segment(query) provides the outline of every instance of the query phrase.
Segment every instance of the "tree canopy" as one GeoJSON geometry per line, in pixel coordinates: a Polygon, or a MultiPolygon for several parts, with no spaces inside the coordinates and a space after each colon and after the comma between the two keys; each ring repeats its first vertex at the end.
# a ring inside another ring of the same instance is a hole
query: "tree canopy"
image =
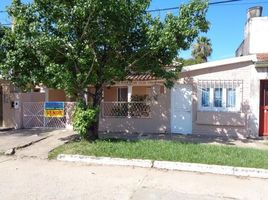
{"type": "Polygon", "coordinates": [[[22,4],[17,1],[9,8],[9,13],[15,20],[14,31],[9,30],[2,44],[7,50],[6,58],[1,65],[1,69],[8,79],[22,87],[42,83],[50,87],[61,88],[70,94],[77,97],[81,96],[85,88],[89,85],[97,86],[99,90],[105,85],[109,85],[119,80],[123,80],[128,73],[135,72],[148,72],[157,77],[166,79],[168,85],[176,75],[171,72],[166,72],[163,67],[169,65],[176,56],[179,50],[187,50],[199,33],[207,31],[208,23],[205,17],[207,9],[207,1],[199,0],[193,0],[188,4],[182,5],[178,16],[169,14],[162,20],[158,17],[154,17],[146,11],[150,4],[150,0],[72,0],[36,0],[31,4],[22,4]]]}
{"type": "Polygon", "coordinates": [[[170,87],[177,76],[176,71],[166,71],[165,67],[171,64],[173,60],[181,50],[186,50],[190,48],[192,43],[201,32],[206,32],[209,27],[206,17],[208,3],[207,0],[192,0],[187,4],[180,5],[179,15],[167,14],[163,20],[147,12],[151,0],[35,0],[31,3],[23,4],[16,0],[9,9],[9,14],[14,18],[13,30],[7,30],[1,45],[6,51],[5,57],[0,64],[0,70],[8,80],[26,90],[33,86],[41,83],[49,87],[64,89],[69,95],[82,100],[88,85],[95,87],[94,93],[89,93],[93,99],[93,106],[98,107],[101,101],[103,88],[123,79],[130,73],[149,73],[156,77],[166,80],[166,85],[170,87]]]}

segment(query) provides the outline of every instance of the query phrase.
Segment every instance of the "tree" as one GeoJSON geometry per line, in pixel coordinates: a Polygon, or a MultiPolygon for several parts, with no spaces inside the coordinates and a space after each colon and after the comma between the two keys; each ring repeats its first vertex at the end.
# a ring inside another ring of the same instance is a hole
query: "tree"
{"type": "MultiPolygon", "coordinates": [[[[113,84],[117,81],[124,80],[127,74],[135,72],[145,72],[166,80],[166,85],[170,87],[177,76],[177,72],[167,71],[163,68],[170,64],[177,55],[178,51],[189,49],[191,44],[200,33],[208,31],[208,23],[205,16],[207,9],[208,2],[204,0],[193,0],[188,4],[182,5],[178,16],[168,14],[163,21],[147,12],[151,0],[36,0],[30,4],[21,4],[15,3],[10,7],[9,12],[16,20],[14,31],[9,31],[3,45],[8,51],[5,61],[1,67],[7,78],[19,86],[42,83],[50,87],[62,88],[71,96],[82,102],[88,86],[94,87],[94,92],[89,94],[93,99],[92,107],[96,108],[100,106],[103,88],[113,84]]],[[[89,129],[89,138],[98,138],[98,120],[89,129]]]]}
{"type": "Polygon", "coordinates": [[[207,38],[202,36],[203,37],[198,37],[196,42],[192,47],[192,55],[195,60],[201,59],[203,62],[207,62],[207,58],[212,54],[212,45],[210,39],[207,38]]]}
{"type": "Polygon", "coordinates": [[[195,58],[190,58],[186,59],[182,58],[176,58],[175,60],[181,67],[181,68],[185,66],[193,65],[203,63],[203,59],[202,61],[201,58],[193,59],[195,58]]]}
{"type": "MultiPolygon", "coordinates": [[[[5,33],[8,28],[3,26],[0,24],[0,45],[5,35],[5,33]]],[[[2,60],[3,62],[3,60],[5,56],[5,50],[2,46],[1,44],[0,47],[0,64],[2,60]]]]}

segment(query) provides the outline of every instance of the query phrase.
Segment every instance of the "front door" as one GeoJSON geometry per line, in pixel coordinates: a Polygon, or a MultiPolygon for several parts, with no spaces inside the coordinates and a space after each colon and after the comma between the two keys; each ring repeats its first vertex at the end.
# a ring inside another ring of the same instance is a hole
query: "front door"
{"type": "Polygon", "coordinates": [[[268,80],[263,80],[261,81],[260,92],[260,118],[259,135],[262,136],[268,136],[268,80]]]}
{"type": "Polygon", "coordinates": [[[192,86],[190,85],[184,85],[186,84],[181,85],[177,84],[172,88],[171,95],[171,132],[174,133],[188,134],[192,133],[192,86]]]}

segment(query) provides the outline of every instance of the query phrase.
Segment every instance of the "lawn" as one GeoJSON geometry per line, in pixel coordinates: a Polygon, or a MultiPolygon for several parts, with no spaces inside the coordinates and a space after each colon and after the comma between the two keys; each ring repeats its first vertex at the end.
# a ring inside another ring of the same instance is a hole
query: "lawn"
{"type": "Polygon", "coordinates": [[[49,159],[53,159],[57,157],[58,154],[76,154],[94,156],[100,156],[124,158],[160,160],[199,163],[245,167],[262,168],[268,169],[268,151],[248,148],[241,148],[235,147],[214,145],[185,143],[174,141],[152,140],[129,141],[99,140],[92,143],[86,141],[72,142],[61,146],[52,151],[49,155],[49,159]]]}

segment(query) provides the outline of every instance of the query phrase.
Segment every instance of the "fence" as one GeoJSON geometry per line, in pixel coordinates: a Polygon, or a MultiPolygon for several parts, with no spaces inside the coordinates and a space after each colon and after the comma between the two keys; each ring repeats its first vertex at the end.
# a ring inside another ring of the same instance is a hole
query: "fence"
{"type": "Polygon", "coordinates": [[[150,102],[146,101],[142,102],[103,102],[102,105],[101,109],[102,111],[102,117],[117,117],[126,118],[124,117],[133,118],[150,118],[151,116],[151,106],[150,102]]]}
{"type": "Polygon", "coordinates": [[[44,114],[44,102],[26,102],[22,104],[23,114],[23,128],[66,128],[67,125],[71,125],[72,119],[72,114],[74,107],[75,103],[73,102],[65,102],[64,105],[64,117],[45,117],[44,114]]]}

